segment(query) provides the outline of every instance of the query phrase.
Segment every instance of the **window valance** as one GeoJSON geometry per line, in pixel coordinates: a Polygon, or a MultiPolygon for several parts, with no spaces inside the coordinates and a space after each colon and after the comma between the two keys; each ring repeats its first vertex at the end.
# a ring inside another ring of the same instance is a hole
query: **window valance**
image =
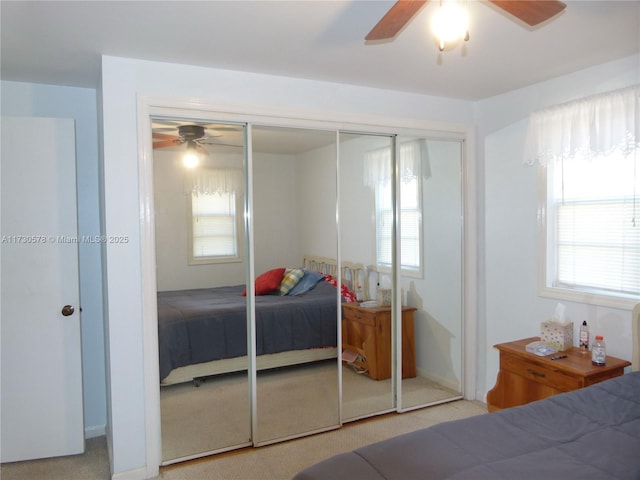
{"type": "MultiPolygon", "coordinates": [[[[425,179],[430,176],[427,146],[425,139],[411,141],[400,143],[400,165],[399,174],[401,181],[406,183],[422,175],[425,179]]],[[[364,184],[368,187],[373,188],[379,185],[391,182],[392,173],[391,162],[391,147],[385,147],[365,152],[364,184]]]]}
{"type": "Polygon", "coordinates": [[[234,193],[238,196],[242,195],[244,191],[244,172],[242,168],[227,167],[223,168],[199,168],[189,172],[187,175],[188,186],[187,187],[188,193],[194,193],[198,195],[230,193],[234,193]]]}
{"type": "Polygon", "coordinates": [[[531,116],[525,144],[524,163],[531,165],[537,162],[543,165],[564,158],[571,158],[578,154],[586,158],[609,154],[617,150],[626,156],[640,147],[640,85],[588,97],[535,112],[531,116]]]}

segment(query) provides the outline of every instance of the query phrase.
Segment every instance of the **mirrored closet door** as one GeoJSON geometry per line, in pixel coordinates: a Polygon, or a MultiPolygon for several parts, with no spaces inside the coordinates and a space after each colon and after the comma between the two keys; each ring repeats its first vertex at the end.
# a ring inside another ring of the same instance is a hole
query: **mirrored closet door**
{"type": "Polygon", "coordinates": [[[394,156],[394,137],[390,136],[340,132],[339,163],[339,220],[341,255],[345,286],[353,291],[357,301],[342,302],[342,397],[343,421],[351,421],[395,409],[394,392],[393,346],[392,342],[393,322],[391,303],[393,296],[392,271],[393,262],[394,156]]]}
{"type": "Polygon", "coordinates": [[[463,142],[458,139],[432,139],[425,135],[388,135],[315,128],[295,128],[279,119],[280,126],[158,116],[152,118],[155,240],[156,255],[162,458],[163,465],[246,446],[259,446],[339,427],[343,423],[385,413],[439,403],[462,397],[463,270],[463,142]]]}
{"type": "Polygon", "coordinates": [[[254,264],[257,291],[263,277],[270,272],[284,270],[277,295],[256,293],[255,345],[256,351],[256,404],[255,443],[259,445],[339,426],[338,359],[337,339],[338,297],[336,287],[325,281],[322,274],[334,275],[337,258],[336,197],[336,133],[332,131],[256,126],[252,130],[253,214],[254,264]]]}
{"type": "Polygon", "coordinates": [[[162,460],[166,464],[251,443],[247,345],[247,297],[242,295],[246,283],[248,268],[244,222],[245,199],[245,126],[185,119],[152,118],[155,235],[160,385],[162,460]],[[213,320],[206,312],[213,307],[223,308],[226,314],[213,320]]]}
{"type": "Polygon", "coordinates": [[[459,140],[440,140],[405,136],[399,138],[398,199],[400,213],[398,217],[400,266],[399,283],[403,307],[402,345],[402,380],[398,397],[400,409],[435,404],[461,397],[462,386],[463,246],[463,143],[459,140]]]}

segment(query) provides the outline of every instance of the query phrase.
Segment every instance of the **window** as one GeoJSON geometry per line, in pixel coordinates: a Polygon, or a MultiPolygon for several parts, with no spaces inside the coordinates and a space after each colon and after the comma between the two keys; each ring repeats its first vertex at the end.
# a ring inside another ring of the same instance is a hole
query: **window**
{"type": "Polygon", "coordinates": [[[586,160],[579,155],[550,166],[548,174],[547,273],[550,286],[586,291],[608,295],[640,296],[640,225],[636,210],[640,208],[639,189],[636,183],[636,157],[632,155],[624,156],[618,151],[611,154],[586,160]]]}
{"type": "Polygon", "coordinates": [[[240,261],[240,245],[237,210],[241,210],[237,204],[236,194],[232,192],[225,192],[209,194],[199,194],[194,191],[191,195],[191,206],[190,217],[191,221],[190,256],[190,264],[218,263],[240,261]]]}
{"type": "Polygon", "coordinates": [[[621,308],[630,307],[640,299],[640,127],[636,120],[640,106],[640,87],[636,86],[572,102],[535,113],[531,118],[525,150],[525,162],[531,164],[537,161],[546,166],[544,179],[546,195],[542,199],[546,215],[542,215],[540,287],[542,295],[558,298],[621,308]]]}
{"type": "MultiPolygon", "coordinates": [[[[400,205],[400,246],[401,268],[405,273],[421,273],[422,230],[421,225],[422,218],[421,203],[421,177],[420,172],[421,160],[426,151],[425,141],[413,141],[400,144],[400,193],[399,197],[400,205]]],[[[385,175],[383,179],[377,183],[375,188],[376,208],[376,244],[377,264],[382,267],[390,268],[392,264],[392,241],[393,201],[391,179],[389,175],[385,175]]],[[[391,150],[387,148],[377,152],[388,156],[390,169],[391,150]]]]}

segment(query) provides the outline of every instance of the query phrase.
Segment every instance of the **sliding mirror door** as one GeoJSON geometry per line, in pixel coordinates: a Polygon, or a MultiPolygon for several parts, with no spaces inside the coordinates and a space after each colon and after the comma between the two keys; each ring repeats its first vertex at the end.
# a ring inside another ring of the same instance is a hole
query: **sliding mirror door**
{"type": "Polygon", "coordinates": [[[162,448],[164,465],[244,446],[266,444],[338,427],[341,422],[460,398],[462,389],[463,263],[463,145],[462,141],[251,125],[160,117],[152,119],[154,146],[153,162],[162,448]],[[197,154],[197,165],[185,165],[186,153],[197,154]],[[254,285],[255,295],[247,295],[246,286],[254,285]]]}
{"type": "Polygon", "coordinates": [[[400,214],[398,223],[400,240],[399,245],[401,264],[399,281],[404,305],[413,308],[412,312],[403,311],[403,317],[412,316],[403,320],[402,362],[403,377],[398,398],[401,410],[460,398],[462,387],[463,271],[463,141],[400,137],[399,142],[399,177],[398,181],[400,214]]]}
{"type": "Polygon", "coordinates": [[[252,155],[254,267],[256,290],[255,302],[256,391],[255,444],[263,444],[339,426],[339,410],[337,342],[337,319],[338,297],[336,288],[324,279],[323,274],[331,274],[337,258],[336,203],[336,132],[327,131],[255,126],[252,130],[252,155]]]}
{"type": "Polygon", "coordinates": [[[344,422],[394,410],[394,400],[391,298],[392,294],[394,185],[393,180],[394,137],[340,132],[339,150],[339,197],[340,201],[339,218],[343,286],[352,292],[356,301],[342,302],[342,415],[344,422]]]}
{"type": "Polygon", "coordinates": [[[242,294],[246,284],[248,267],[244,224],[245,180],[245,126],[189,120],[154,118],[152,122],[153,141],[155,230],[158,302],[158,323],[162,450],[163,463],[167,464],[251,443],[247,345],[247,299],[242,294]]]}

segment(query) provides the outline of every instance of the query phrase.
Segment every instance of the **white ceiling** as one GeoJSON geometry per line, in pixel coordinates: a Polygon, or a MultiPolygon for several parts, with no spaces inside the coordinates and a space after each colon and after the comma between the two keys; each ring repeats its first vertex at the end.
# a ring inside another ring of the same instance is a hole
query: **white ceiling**
{"type": "Polygon", "coordinates": [[[0,2],[1,28],[1,73],[4,80],[87,87],[97,87],[101,54],[329,81],[472,100],[481,99],[594,65],[638,53],[640,49],[640,1],[566,1],[568,9],[534,30],[490,4],[468,0],[471,22],[469,42],[450,51],[439,52],[429,31],[428,20],[439,2],[430,1],[392,42],[365,44],[364,37],[393,4],[393,0],[255,1],[4,1],[0,2]]]}

